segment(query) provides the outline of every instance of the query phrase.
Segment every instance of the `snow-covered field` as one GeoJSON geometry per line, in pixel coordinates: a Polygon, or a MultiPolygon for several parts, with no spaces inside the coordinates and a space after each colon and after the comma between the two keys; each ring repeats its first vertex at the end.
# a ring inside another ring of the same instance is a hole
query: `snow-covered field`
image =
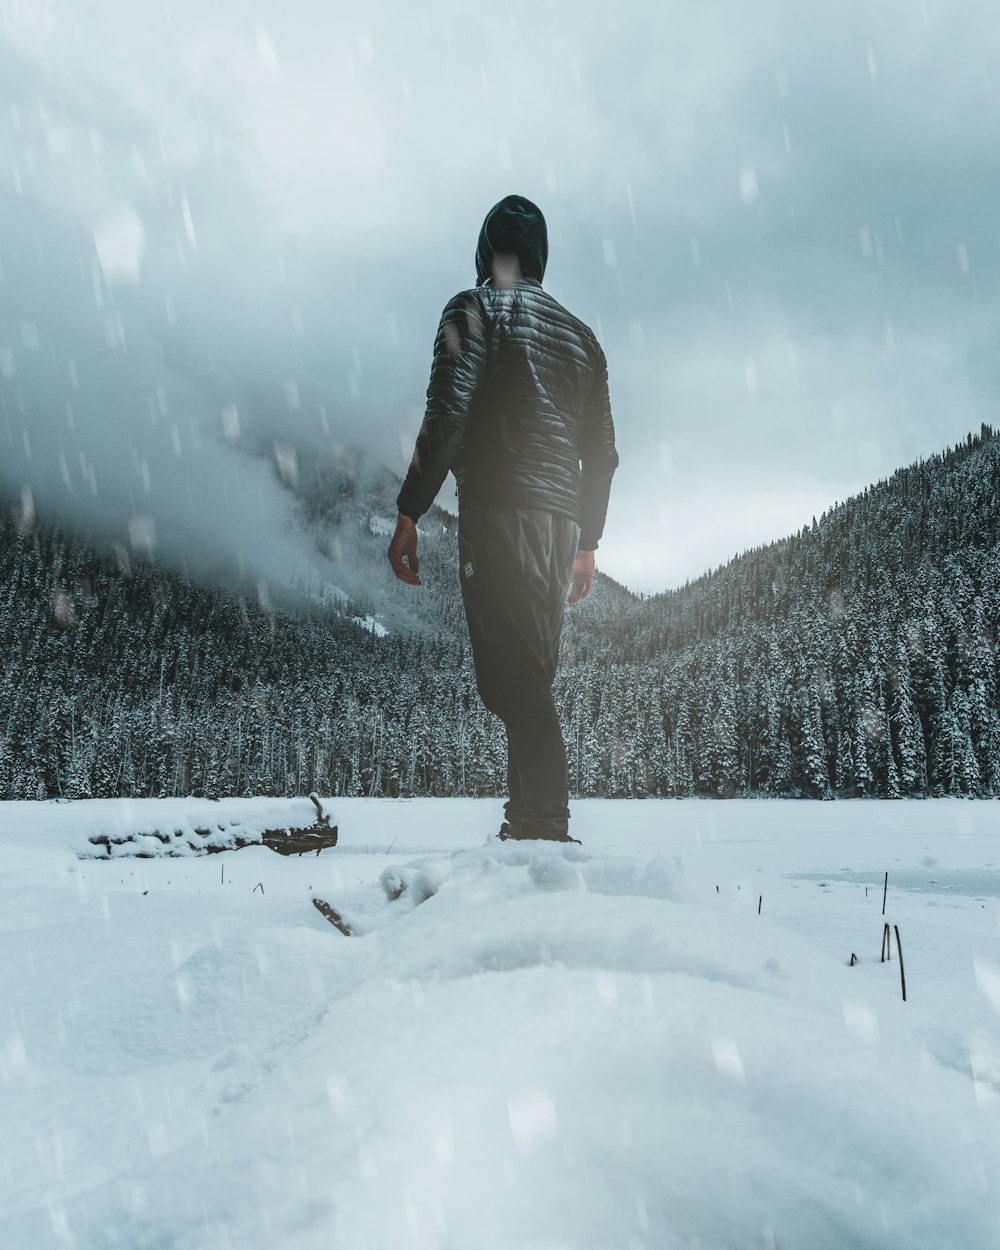
{"type": "Polygon", "coordinates": [[[217,856],[151,859],[78,859],[94,833],[243,818],[263,826],[311,823],[313,806],[304,800],[0,803],[0,1244],[4,1250],[271,1250],[608,1250],[1000,1247],[1000,802],[574,802],[572,826],[583,847],[496,843],[502,805],[496,800],[334,801],[338,848],[290,861],[257,846],[217,856]],[[879,960],[884,920],[900,929],[908,1002],[902,1001],[895,933],[890,963],[879,960]],[[359,931],[344,938],[309,903],[327,897],[359,931]]]}

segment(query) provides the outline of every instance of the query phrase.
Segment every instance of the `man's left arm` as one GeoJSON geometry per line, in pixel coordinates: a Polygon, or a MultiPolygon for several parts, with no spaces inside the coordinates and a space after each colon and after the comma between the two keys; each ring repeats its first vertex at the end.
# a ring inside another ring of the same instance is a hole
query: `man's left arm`
{"type": "Polygon", "coordinates": [[[486,352],[482,305],[479,297],[469,292],[461,292],[448,301],[443,311],[435,338],[430,378],[427,390],[425,414],[417,438],[413,457],[397,501],[398,511],[416,522],[431,506],[461,447],[472,398],[482,379],[486,352]]]}
{"type": "Polygon", "coordinates": [[[397,498],[398,522],[388,554],[396,576],[412,584],[418,584],[416,552],[416,522],[431,506],[461,448],[472,399],[483,377],[486,352],[483,308],[479,298],[468,292],[461,292],[450,299],[443,310],[435,338],[430,380],[427,388],[425,413],[407,474],[397,498]]]}

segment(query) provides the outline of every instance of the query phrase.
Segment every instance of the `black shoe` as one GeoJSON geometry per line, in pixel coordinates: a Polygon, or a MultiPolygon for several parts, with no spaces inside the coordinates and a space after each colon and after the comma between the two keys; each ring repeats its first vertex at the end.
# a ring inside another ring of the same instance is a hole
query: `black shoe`
{"type": "Polygon", "coordinates": [[[566,831],[545,834],[533,831],[523,826],[515,825],[504,821],[496,837],[502,840],[530,840],[551,841],[582,844],[580,840],[573,837],[566,831]]]}
{"type": "Polygon", "coordinates": [[[504,821],[496,837],[501,840],[529,840],[538,836],[527,831],[523,826],[517,822],[504,821]]]}
{"type": "Polygon", "coordinates": [[[537,840],[541,840],[581,844],[581,840],[571,836],[567,831],[562,831],[556,834],[542,835],[533,835],[537,840]]]}

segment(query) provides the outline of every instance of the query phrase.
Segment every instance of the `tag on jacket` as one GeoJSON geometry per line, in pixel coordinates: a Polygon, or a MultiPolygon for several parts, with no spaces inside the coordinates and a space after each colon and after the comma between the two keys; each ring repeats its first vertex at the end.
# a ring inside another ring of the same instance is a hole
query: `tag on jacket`
{"type": "Polygon", "coordinates": [[[465,562],[464,569],[464,573],[466,577],[472,577],[474,570],[472,562],[465,562]]]}

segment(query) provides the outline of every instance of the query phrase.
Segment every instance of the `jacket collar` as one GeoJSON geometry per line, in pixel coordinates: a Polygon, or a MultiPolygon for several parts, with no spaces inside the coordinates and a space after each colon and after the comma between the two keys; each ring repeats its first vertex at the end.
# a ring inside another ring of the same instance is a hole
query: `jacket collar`
{"type": "MultiPolygon", "coordinates": [[[[531,275],[525,275],[510,284],[513,287],[519,287],[528,286],[542,288],[542,282],[537,278],[531,275]]],[[[480,286],[487,286],[494,289],[501,289],[497,285],[492,276],[486,279],[480,286]]]]}

